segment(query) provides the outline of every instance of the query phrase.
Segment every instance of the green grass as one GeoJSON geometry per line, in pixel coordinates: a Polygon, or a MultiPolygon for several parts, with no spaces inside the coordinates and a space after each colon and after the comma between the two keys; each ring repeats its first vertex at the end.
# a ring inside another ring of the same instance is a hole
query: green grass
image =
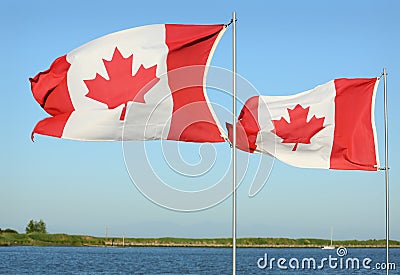
{"type": "MultiPolygon", "coordinates": [[[[78,235],[56,234],[35,233],[25,234],[2,232],[0,235],[0,246],[20,245],[35,246],[102,246],[107,245],[122,246],[122,238],[111,237],[107,238],[78,235]]],[[[229,247],[232,243],[230,238],[213,238],[201,239],[179,238],[166,237],[164,238],[125,238],[125,246],[187,246],[210,247],[229,247]]],[[[282,238],[237,238],[237,247],[321,247],[330,243],[330,240],[307,238],[296,239],[282,238]]],[[[385,247],[386,240],[342,240],[333,242],[334,246],[357,247],[385,247]]],[[[400,241],[390,241],[391,247],[400,247],[400,241]]]]}

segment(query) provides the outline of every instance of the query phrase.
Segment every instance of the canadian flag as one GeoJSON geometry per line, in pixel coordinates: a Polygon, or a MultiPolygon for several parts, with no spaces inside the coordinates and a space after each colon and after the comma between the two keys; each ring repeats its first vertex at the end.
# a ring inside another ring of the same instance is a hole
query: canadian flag
{"type": "Polygon", "coordinates": [[[32,140],[34,133],[68,139],[94,141],[137,140],[165,139],[200,142],[223,142],[225,136],[207,97],[205,89],[207,70],[216,47],[226,28],[222,25],[195,25],[159,24],[134,28],[110,34],[92,41],[55,60],[49,69],[30,79],[33,96],[43,109],[51,116],[37,123],[32,133],[32,140]]]}
{"type": "MultiPolygon", "coordinates": [[[[310,90],[298,94],[287,96],[256,96],[247,100],[239,116],[237,124],[237,147],[245,151],[269,154],[290,165],[305,168],[318,168],[348,170],[365,170],[376,171],[379,167],[378,151],[374,115],[374,106],[376,90],[379,82],[379,78],[369,78],[347,79],[342,78],[333,80],[310,90]]],[[[232,139],[232,125],[227,124],[230,139],[232,139]]]]}

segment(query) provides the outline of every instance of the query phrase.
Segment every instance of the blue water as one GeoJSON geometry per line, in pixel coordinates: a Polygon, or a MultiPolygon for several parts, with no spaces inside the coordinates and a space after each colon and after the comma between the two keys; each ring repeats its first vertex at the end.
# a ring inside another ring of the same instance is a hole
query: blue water
{"type": "MultiPolygon", "coordinates": [[[[0,247],[0,274],[148,274],[232,274],[232,250],[228,248],[172,248],[150,247],[117,248],[97,247],[0,247]]],[[[385,274],[385,271],[376,269],[377,264],[385,262],[385,249],[347,249],[347,255],[339,257],[336,250],[306,249],[281,249],[247,248],[237,250],[237,274],[371,274],[385,274]],[[358,258],[360,262],[360,269],[352,268],[350,264],[347,270],[345,263],[347,258],[358,258]],[[316,260],[316,266],[308,266],[306,260],[302,269],[301,263],[304,258],[316,260]],[[370,258],[371,262],[366,265],[367,269],[362,266],[362,261],[366,258],[370,258]],[[327,259],[321,263],[323,258],[329,259],[331,255],[331,268],[327,259]],[[280,266],[276,263],[279,258],[285,259],[280,261],[280,266]],[[297,267],[295,257],[299,263],[299,270],[297,267]],[[265,267],[265,258],[268,263],[265,267]],[[342,267],[339,265],[342,258],[342,267]]],[[[396,270],[392,270],[389,274],[400,274],[400,249],[390,249],[390,262],[394,263],[396,270]]]]}

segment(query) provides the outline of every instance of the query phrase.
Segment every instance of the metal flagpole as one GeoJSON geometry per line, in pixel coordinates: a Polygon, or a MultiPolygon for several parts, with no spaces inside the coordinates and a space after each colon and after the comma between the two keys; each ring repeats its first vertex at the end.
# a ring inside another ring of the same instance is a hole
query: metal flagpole
{"type": "Polygon", "coordinates": [[[386,204],[386,274],[389,274],[389,178],[388,145],[388,121],[387,98],[387,75],[386,68],[383,68],[384,86],[384,117],[385,139],[385,182],[386,204]]]}
{"type": "Polygon", "coordinates": [[[232,15],[232,67],[233,74],[232,91],[233,89],[232,106],[233,111],[232,116],[232,122],[233,128],[232,135],[233,133],[232,142],[232,163],[233,169],[232,167],[233,173],[232,177],[233,179],[233,184],[232,188],[233,192],[232,197],[233,195],[232,208],[232,274],[235,275],[236,273],[236,235],[237,231],[236,226],[236,219],[237,215],[236,210],[236,178],[237,174],[236,151],[236,12],[233,12],[232,15]]]}

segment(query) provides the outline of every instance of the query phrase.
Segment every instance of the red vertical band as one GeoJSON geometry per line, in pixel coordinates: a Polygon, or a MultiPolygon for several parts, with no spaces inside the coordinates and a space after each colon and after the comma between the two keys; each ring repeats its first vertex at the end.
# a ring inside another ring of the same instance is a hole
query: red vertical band
{"type": "Polygon", "coordinates": [[[39,73],[34,77],[29,79],[31,83],[31,88],[33,95],[36,100],[42,107],[45,111],[54,117],[47,118],[39,122],[35,127],[32,133],[32,140],[35,133],[57,137],[61,137],[65,125],[70,115],[74,110],[70,97],[67,84],[67,73],[70,66],[66,59],[66,55],[65,55],[58,58],[53,62],[48,70],[39,73]]]}
{"type": "Polygon", "coordinates": [[[330,169],[349,170],[362,170],[377,171],[377,161],[375,145],[374,130],[372,111],[375,90],[376,78],[362,78],[358,79],[335,79],[336,94],[335,101],[335,123],[334,138],[331,155],[330,164],[330,169]]]}
{"type": "Polygon", "coordinates": [[[166,43],[169,50],[167,58],[167,67],[169,87],[171,88],[173,103],[173,110],[171,124],[168,136],[168,139],[173,140],[203,142],[222,142],[224,140],[208,106],[204,93],[203,81],[205,70],[209,56],[219,34],[225,25],[165,25],[166,31],[166,43]],[[191,69],[190,66],[197,66],[191,69]]]}
{"type": "MultiPolygon", "coordinates": [[[[236,141],[238,149],[252,153],[257,149],[256,141],[259,130],[260,132],[260,127],[258,121],[259,96],[253,96],[246,101],[244,106],[238,118],[236,133],[237,139],[236,141]]],[[[233,141],[232,140],[233,130],[231,124],[226,123],[226,128],[227,126],[229,140],[233,141]]]]}

